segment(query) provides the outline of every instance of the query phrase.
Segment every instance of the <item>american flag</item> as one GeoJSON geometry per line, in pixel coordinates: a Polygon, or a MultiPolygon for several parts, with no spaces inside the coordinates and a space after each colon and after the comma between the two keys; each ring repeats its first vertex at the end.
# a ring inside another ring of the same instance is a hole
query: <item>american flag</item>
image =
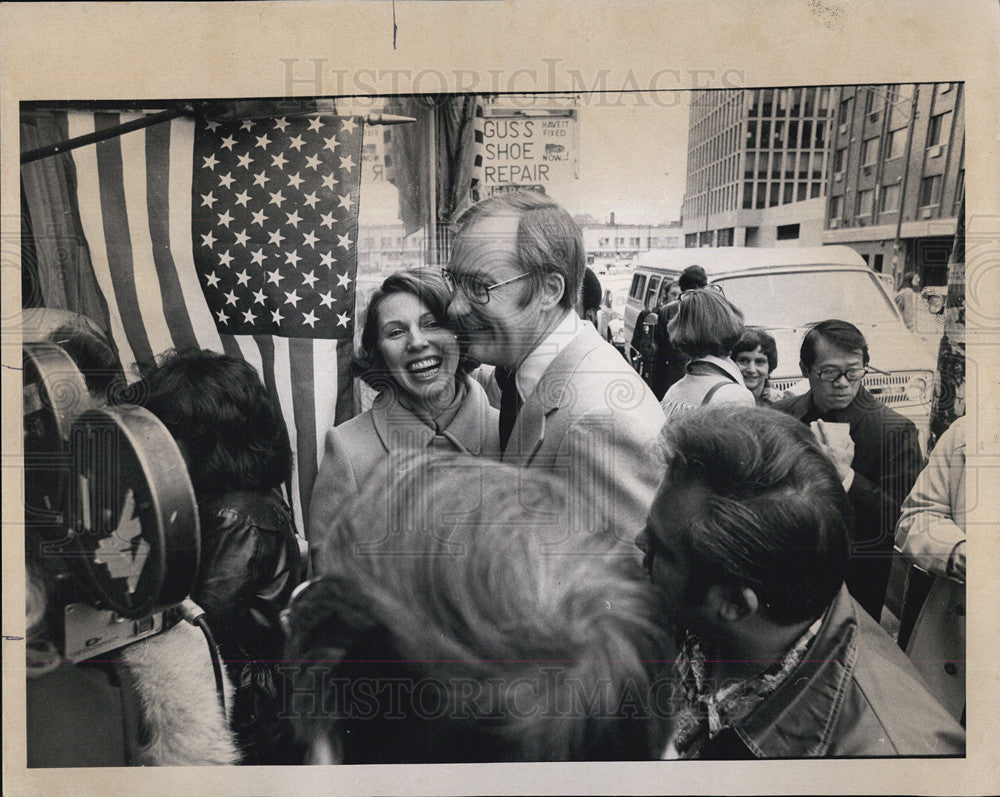
{"type": "MultiPolygon", "coordinates": [[[[363,123],[359,118],[317,115],[216,121],[177,119],[72,151],[81,221],[98,284],[108,306],[111,331],[125,367],[173,348],[202,347],[241,357],[256,367],[273,398],[280,404],[297,458],[292,487],[293,506],[300,529],[308,528],[305,515],[327,427],[351,417],[354,402],[348,369],[354,333],[357,222],[363,123]]],[[[69,136],[73,137],[115,126],[136,115],[68,113],[69,136]]]]}

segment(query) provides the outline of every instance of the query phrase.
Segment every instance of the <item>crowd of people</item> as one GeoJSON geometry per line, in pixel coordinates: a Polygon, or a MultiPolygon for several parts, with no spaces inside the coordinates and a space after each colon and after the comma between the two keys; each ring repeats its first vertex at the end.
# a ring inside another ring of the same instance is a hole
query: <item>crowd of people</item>
{"type": "MultiPolygon", "coordinates": [[[[657,312],[658,360],[647,383],[595,329],[585,306],[585,257],[580,231],[565,210],[540,193],[518,192],[489,197],[460,217],[448,267],[391,274],[368,301],[353,372],[378,392],[372,408],[326,432],[323,460],[308,509],[309,561],[299,568],[292,517],[279,489],[292,467],[287,431],[250,365],[209,351],[172,353],[146,368],[133,396],[164,423],[185,456],[199,507],[204,553],[193,596],[215,628],[235,693],[227,730],[244,763],[349,763],[931,756],[964,755],[964,453],[961,421],[938,443],[924,472],[915,427],[864,390],[869,350],[861,331],[843,319],[823,320],[804,336],[799,357],[808,392],[776,396],[767,379],[778,363],[774,340],[764,331],[744,327],[742,315],[695,265],[681,274],[675,295],[657,312]],[[910,641],[910,658],[880,625],[897,532],[903,552],[938,578],[910,641]]],[[[50,691],[41,715],[77,710],[50,691]]],[[[120,763],[183,763],[127,756],[120,763]]]]}

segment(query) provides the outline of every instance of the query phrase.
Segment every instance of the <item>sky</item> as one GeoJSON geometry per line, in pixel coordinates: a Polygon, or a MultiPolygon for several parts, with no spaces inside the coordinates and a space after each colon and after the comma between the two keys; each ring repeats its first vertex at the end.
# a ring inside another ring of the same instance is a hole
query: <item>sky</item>
{"type": "MultiPolygon", "coordinates": [[[[548,193],[572,214],[589,214],[599,221],[607,221],[613,211],[617,223],[653,224],[679,219],[685,183],[689,92],[678,91],[653,93],[579,95],[579,179],[548,185],[548,193]]],[[[398,204],[395,188],[389,184],[371,184],[362,184],[361,225],[389,223],[396,220],[398,204]]],[[[337,105],[341,112],[350,111],[337,105]]]]}

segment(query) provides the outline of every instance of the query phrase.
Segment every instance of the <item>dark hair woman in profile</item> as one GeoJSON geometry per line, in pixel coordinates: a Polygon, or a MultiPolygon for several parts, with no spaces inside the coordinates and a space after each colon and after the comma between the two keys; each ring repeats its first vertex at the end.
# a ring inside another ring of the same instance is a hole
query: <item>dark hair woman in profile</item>
{"type": "Polygon", "coordinates": [[[285,423],[254,368],[242,360],[208,351],[189,350],[164,354],[154,368],[144,368],[140,400],[171,432],[185,456],[198,504],[201,529],[201,565],[191,598],[205,610],[237,692],[232,721],[247,763],[284,763],[282,744],[283,725],[278,718],[280,693],[275,664],[280,658],[282,639],[277,616],[298,580],[298,556],[293,517],[278,488],[291,476],[292,455],[285,423]]]}

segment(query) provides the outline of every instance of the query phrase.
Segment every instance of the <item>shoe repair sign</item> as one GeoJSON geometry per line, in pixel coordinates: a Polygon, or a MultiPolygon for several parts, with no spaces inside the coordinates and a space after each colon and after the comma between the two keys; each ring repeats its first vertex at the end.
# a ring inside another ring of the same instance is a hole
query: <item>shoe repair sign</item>
{"type": "Polygon", "coordinates": [[[483,183],[489,195],[521,187],[543,190],[551,184],[563,183],[578,179],[579,121],[576,109],[512,109],[488,108],[484,124],[483,149],[483,183]]]}

